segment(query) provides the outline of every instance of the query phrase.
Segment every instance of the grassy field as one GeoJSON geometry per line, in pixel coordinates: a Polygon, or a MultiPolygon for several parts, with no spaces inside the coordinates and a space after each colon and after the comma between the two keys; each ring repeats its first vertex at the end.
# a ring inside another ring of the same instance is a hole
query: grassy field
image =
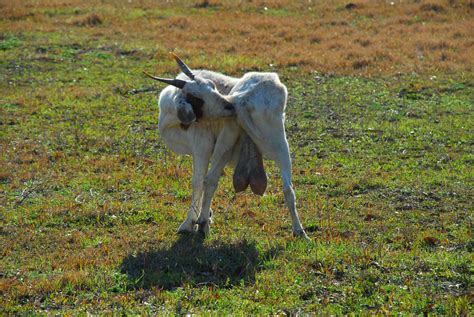
{"type": "Polygon", "coordinates": [[[47,1],[0,1],[0,313],[95,314],[117,311],[133,314],[263,314],[292,315],[315,312],[327,314],[426,314],[471,315],[473,298],[473,198],[474,6],[472,1],[144,1],[106,1],[53,0],[47,1]],[[157,130],[158,110],[156,96],[163,87],[143,77],[142,69],[172,77],[178,69],[166,53],[173,48],[194,68],[206,68],[238,76],[249,70],[277,71],[289,90],[286,126],[293,159],[294,182],[299,212],[312,243],[292,238],[290,219],[284,201],[278,172],[272,162],[266,163],[270,186],[264,197],[232,192],[232,170],[227,169],[213,201],[214,222],[209,239],[174,234],[185,217],[191,196],[191,158],[174,156],[163,144],[157,130]]]}

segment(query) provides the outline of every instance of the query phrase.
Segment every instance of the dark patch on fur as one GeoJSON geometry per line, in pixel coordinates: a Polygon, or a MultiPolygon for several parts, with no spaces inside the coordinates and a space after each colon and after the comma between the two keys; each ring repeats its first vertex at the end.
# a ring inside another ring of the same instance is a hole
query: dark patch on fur
{"type": "Polygon", "coordinates": [[[186,97],[186,101],[192,105],[193,111],[196,117],[196,121],[203,117],[203,111],[204,101],[201,99],[194,96],[190,94],[187,94],[186,97]]]}

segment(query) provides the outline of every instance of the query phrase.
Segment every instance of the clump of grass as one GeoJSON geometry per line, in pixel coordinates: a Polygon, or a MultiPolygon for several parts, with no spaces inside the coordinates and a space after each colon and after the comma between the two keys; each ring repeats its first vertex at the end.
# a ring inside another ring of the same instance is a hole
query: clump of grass
{"type": "Polygon", "coordinates": [[[77,17],[73,23],[78,26],[87,26],[91,27],[98,26],[103,24],[103,18],[101,18],[98,14],[92,13],[84,17],[78,18],[77,17]]]}
{"type": "Polygon", "coordinates": [[[367,60],[358,60],[352,63],[352,67],[357,70],[357,69],[361,69],[366,67],[371,63],[367,60]]]}
{"type": "Polygon", "coordinates": [[[201,0],[201,1],[196,3],[194,6],[197,8],[201,9],[212,8],[216,8],[220,6],[220,5],[219,1],[213,1],[205,0],[201,0]]]}
{"type": "Polygon", "coordinates": [[[10,50],[14,48],[18,47],[22,44],[21,43],[20,39],[14,36],[7,36],[2,39],[1,38],[0,47],[0,51],[10,50]]]}
{"type": "Polygon", "coordinates": [[[423,11],[430,11],[438,13],[442,13],[446,11],[445,7],[443,5],[436,3],[424,3],[420,5],[420,10],[423,11]]]}
{"type": "Polygon", "coordinates": [[[11,181],[12,177],[12,175],[8,172],[6,172],[0,171],[0,183],[4,183],[5,184],[11,181]]]}

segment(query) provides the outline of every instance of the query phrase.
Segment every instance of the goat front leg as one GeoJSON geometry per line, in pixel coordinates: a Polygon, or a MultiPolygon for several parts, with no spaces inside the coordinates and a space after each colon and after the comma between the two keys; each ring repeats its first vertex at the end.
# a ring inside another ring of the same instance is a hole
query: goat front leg
{"type": "Polygon", "coordinates": [[[193,232],[197,230],[196,224],[201,211],[203,193],[204,185],[204,179],[207,172],[209,161],[209,155],[205,156],[197,156],[193,156],[193,165],[192,188],[192,202],[188,212],[186,220],[182,223],[178,229],[178,234],[184,234],[193,232]]]}
{"type": "Polygon", "coordinates": [[[233,149],[237,142],[240,129],[236,126],[230,123],[229,123],[219,136],[217,140],[211,160],[211,168],[204,181],[204,190],[201,214],[197,222],[198,224],[198,231],[205,235],[209,234],[211,221],[211,211],[210,207],[213,196],[217,188],[220,176],[221,176],[224,168],[232,158],[233,149]]]}
{"type": "Polygon", "coordinates": [[[207,173],[211,156],[213,152],[214,145],[206,131],[205,132],[192,126],[185,133],[185,137],[192,148],[191,152],[193,160],[192,191],[192,202],[185,221],[181,224],[178,230],[178,233],[187,233],[196,231],[196,226],[197,220],[201,212],[203,192],[204,190],[204,180],[207,173]]]}
{"type": "Polygon", "coordinates": [[[201,213],[197,222],[198,226],[198,231],[206,236],[210,232],[211,216],[211,210],[210,206],[211,204],[212,198],[217,188],[218,183],[221,175],[226,164],[230,161],[232,156],[230,152],[226,152],[221,158],[221,159],[213,164],[212,165],[210,170],[204,181],[204,192],[203,197],[202,208],[201,213]]]}

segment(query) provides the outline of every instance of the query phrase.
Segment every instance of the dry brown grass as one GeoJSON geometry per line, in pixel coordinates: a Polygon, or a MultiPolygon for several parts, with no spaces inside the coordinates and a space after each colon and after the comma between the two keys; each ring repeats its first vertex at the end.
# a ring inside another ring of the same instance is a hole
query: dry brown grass
{"type": "MultiPolygon", "coordinates": [[[[472,1],[335,1],[331,2],[301,1],[185,1],[170,3],[158,3],[154,1],[96,1],[94,5],[76,0],[53,0],[40,2],[24,1],[21,5],[4,3],[0,10],[0,15],[6,22],[1,26],[8,32],[54,31],[87,33],[91,37],[108,37],[112,42],[127,39],[134,45],[157,49],[160,58],[169,50],[177,47],[189,60],[202,53],[219,58],[240,56],[278,67],[296,66],[305,70],[344,74],[377,75],[416,72],[420,73],[437,72],[472,72],[474,56],[474,25],[472,1]]],[[[209,67],[209,59],[193,59],[193,65],[197,67],[209,67]]],[[[244,63],[235,63],[227,71],[232,72],[243,66],[250,67],[244,63]]],[[[269,66],[249,66],[262,69],[269,66]]]]}

